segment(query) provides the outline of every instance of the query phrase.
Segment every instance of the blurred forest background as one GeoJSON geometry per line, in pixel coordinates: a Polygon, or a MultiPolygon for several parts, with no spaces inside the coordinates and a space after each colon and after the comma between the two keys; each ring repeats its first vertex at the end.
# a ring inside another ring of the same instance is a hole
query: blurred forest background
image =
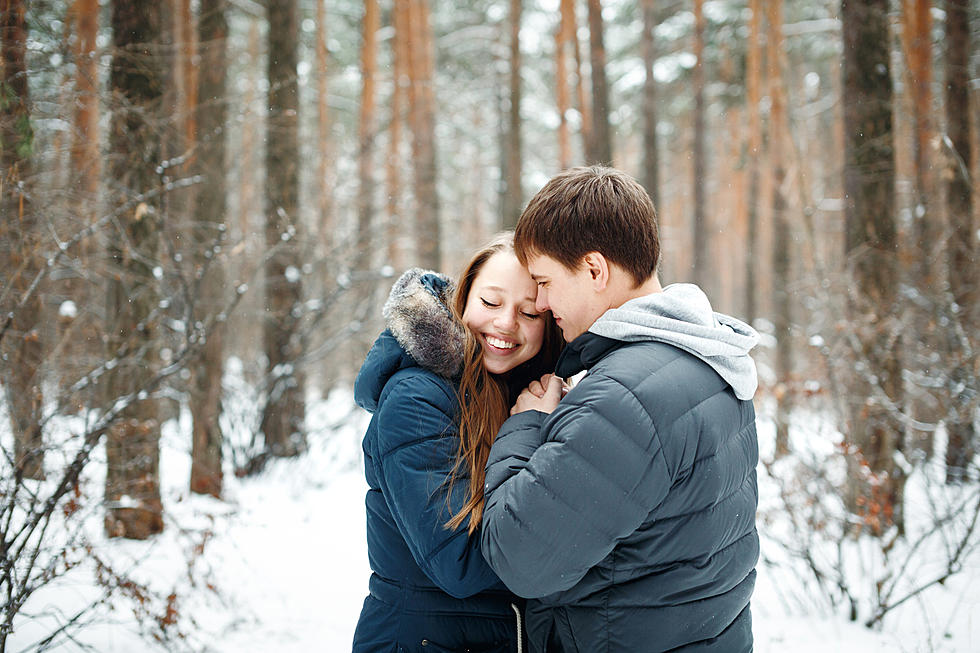
{"type": "Polygon", "coordinates": [[[72,530],[79,513],[97,506],[109,537],[148,538],[164,529],[159,472],[160,426],[184,409],[192,415],[190,491],[221,497],[225,475],[256,475],[272,458],[301,456],[308,446],[307,405],[349,383],[380,325],[380,306],[395,275],[414,265],[455,273],[474,247],[515,221],[527,199],[551,176],[567,166],[608,162],[642,181],[658,207],[663,243],[662,282],[698,282],[719,310],[750,320],[764,335],[758,410],[776,423],[776,443],[763,462],[780,492],[760,510],[760,527],[783,546],[763,562],[796,566],[829,602],[873,627],[895,606],[957,572],[978,543],[980,476],[976,465],[980,364],[978,125],[980,121],[980,6],[969,0],[534,0],[0,0],[2,49],[0,92],[0,378],[3,388],[0,431],[0,647],[32,593],[91,553],[72,530]],[[815,452],[793,433],[794,420],[822,414],[840,434],[834,448],[815,452]],[[927,520],[906,518],[907,484],[918,477],[931,494],[927,520]],[[251,398],[248,416],[222,411],[230,373],[251,398]],[[855,578],[845,559],[852,548],[880,563],[880,574],[855,578]],[[105,462],[105,483],[97,496],[79,482],[94,456],[105,462]],[[908,559],[926,550],[938,565],[935,572],[910,572],[908,559]],[[228,439],[229,423],[250,437],[228,439]]]}

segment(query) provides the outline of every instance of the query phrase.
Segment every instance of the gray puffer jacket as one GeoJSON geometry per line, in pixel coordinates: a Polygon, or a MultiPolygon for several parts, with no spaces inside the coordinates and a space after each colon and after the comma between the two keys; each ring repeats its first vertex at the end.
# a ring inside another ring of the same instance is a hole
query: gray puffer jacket
{"type": "Polygon", "coordinates": [[[749,608],[760,544],[755,526],[757,443],[752,395],[756,386],[755,366],[747,354],[758,338],[750,326],[713,312],[702,292],[693,285],[675,285],[606,313],[589,331],[570,343],[558,364],[558,375],[567,377],[587,368],[587,373],[550,415],[531,410],[511,417],[501,429],[488,461],[482,543],[483,555],[509,588],[528,599],[527,628],[531,651],[627,653],[679,650],[738,652],[753,650],[749,608]]]}

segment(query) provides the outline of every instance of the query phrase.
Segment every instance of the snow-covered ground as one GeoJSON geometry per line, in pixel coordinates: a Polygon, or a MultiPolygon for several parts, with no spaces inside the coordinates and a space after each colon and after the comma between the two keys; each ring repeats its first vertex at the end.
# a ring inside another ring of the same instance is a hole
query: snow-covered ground
{"type": "MultiPolygon", "coordinates": [[[[131,574],[161,598],[112,599],[83,617],[87,624],[48,650],[123,653],[145,650],[300,653],[347,651],[366,588],[368,575],[363,507],[364,484],[359,459],[359,442],[365,416],[351,410],[350,395],[337,391],[309,411],[312,430],[309,453],[298,459],[273,462],[261,475],[243,480],[227,474],[225,501],[190,495],[185,488],[189,472],[189,425],[186,418],[166,425],[160,474],[165,484],[167,531],[149,542],[107,541],[101,534],[101,514],[94,509],[86,523],[89,537],[110,564],[131,574]]],[[[788,587],[798,585],[797,579],[762,565],[752,607],[757,652],[970,652],[980,650],[980,557],[974,556],[961,574],[911,600],[889,616],[878,632],[830,614],[807,614],[786,599],[788,587]]],[[[36,641],[52,631],[52,625],[101,597],[90,565],[81,565],[31,598],[8,643],[8,651],[33,651],[36,641]]],[[[98,489],[99,478],[89,480],[98,489]]]]}

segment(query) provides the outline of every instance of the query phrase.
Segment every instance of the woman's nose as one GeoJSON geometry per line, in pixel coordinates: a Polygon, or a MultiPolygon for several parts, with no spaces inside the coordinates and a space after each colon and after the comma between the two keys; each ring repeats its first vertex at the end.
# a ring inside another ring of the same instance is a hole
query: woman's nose
{"type": "Polygon", "coordinates": [[[497,328],[506,331],[511,331],[515,328],[516,322],[516,316],[513,312],[507,311],[503,311],[497,315],[494,321],[497,328]]]}

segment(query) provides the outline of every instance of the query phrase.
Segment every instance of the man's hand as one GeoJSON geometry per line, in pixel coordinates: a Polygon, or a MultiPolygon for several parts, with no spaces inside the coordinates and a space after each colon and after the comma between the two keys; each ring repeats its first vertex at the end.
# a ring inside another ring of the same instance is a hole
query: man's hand
{"type": "Polygon", "coordinates": [[[511,416],[530,410],[535,410],[549,414],[557,407],[560,400],[567,390],[563,380],[558,376],[551,374],[546,374],[539,380],[533,381],[519,396],[511,411],[511,416]]]}

